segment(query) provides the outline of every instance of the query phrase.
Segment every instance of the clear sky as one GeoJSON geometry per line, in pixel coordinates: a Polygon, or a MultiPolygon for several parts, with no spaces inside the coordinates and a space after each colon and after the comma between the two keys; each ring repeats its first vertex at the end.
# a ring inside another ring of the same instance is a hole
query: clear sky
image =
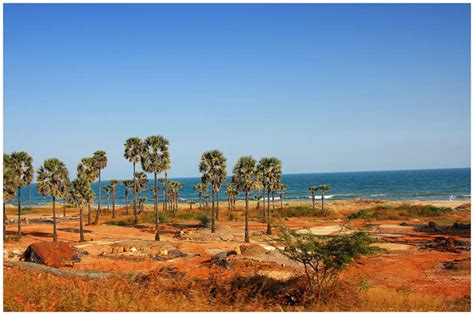
{"type": "Polygon", "coordinates": [[[109,164],[103,178],[130,178],[131,164],[123,158],[123,144],[127,137],[161,134],[171,141],[172,177],[197,176],[200,156],[206,150],[217,148],[228,157],[229,173],[239,156],[250,154],[257,158],[274,155],[282,159],[284,173],[463,167],[470,166],[470,4],[452,5],[229,5],[45,5],[5,4],[4,9],[4,151],[25,150],[33,156],[36,168],[47,158],[56,157],[64,161],[73,175],[80,159],[99,149],[108,152],[109,164]]]}

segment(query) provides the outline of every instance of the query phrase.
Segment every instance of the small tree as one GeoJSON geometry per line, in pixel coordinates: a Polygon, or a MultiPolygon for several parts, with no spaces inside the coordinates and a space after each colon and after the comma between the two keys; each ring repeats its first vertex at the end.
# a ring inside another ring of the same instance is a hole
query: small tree
{"type": "Polygon", "coordinates": [[[308,191],[311,193],[312,205],[312,210],[314,214],[315,211],[315,194],[316,192],[319,188],[319,186],[314,185],[310,187],[309,187],[308,191]]]}
{"type": "Polygon", "coordinates": [[[310,235],[302,235],[282,228],[281,235],[281,239],[286,246],[281,252],[290,259],[303,265],[310,295],[310,299],[317,303],[326,302],[334,291],[340,272],[346,268],[357,259],[364,255],[370,255],[380,251],[382,249],[370,245],[374,242],[368,235],[362,232],[358,232],[350,235],[331,237],[326,237],[310,235]]]}
{"type": "Polygon", "coordinates": [[[112,206],[112,217],[114,220],[115,216],[115,207],[116,191],[116,187],[118,183],[118,180],[112,179],[109,182],[111,192],[112,206]]]}

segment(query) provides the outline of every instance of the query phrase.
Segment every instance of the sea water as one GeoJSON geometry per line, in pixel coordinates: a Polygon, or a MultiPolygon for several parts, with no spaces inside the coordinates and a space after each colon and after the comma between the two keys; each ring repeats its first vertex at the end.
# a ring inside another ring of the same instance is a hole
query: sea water
{"type": "MultiPolygon", "coordinates": [[[[439,200],[443,201],[454,200],[470,200],[470,168],[452,169],[407,170],[397,171],[378,171],[356,172],[324,173],[292,174],[284,174],[281,181],[289,187],[284,194],[284,200],[310,200],[310,194],[308,188],[313,185],[326,184],[330,186],[330,191],[326,193],[327,199],[332,200],[356,200],[361,199],[372,200],[376,199],[393,200],[418,200],[422,201],[439,200]]],[[[179,194],[181,202],[198,200],[198,194],[192,190],[192,186],[200,182],[200,178],[170,178],[170,180],[182,182],[184,185],[179,194]]],[[[33,205],[40,205],[52,201],[50,197],[41,196],[37,191],[37,184],[31,184],[31,200],[33,205]]],[[[124,187],[119,183],[116,189],[116,204],[125,204],[124,187]]],[[[21,197],[23,206],[28,206],[30,201],[30,188],[27,186],[22,189],[21,197]]],[[[149,189],[141,194],[148,197],[147,203],[153,203],[153,197],[149,189]]],[[[227,200],[224,185],[219,194],[219,200],[227,200]]],[[[105,205],[105,192],[101,191],[101,202],[105,205]]],[[[93,186],[97,198],[98,183],[96,182],[93,186]]],[[[245,196],[241,193],[237,198],[242,200],[245,196]]],[[[154,181],[150,180],[148,188],[152,187],[154,181]]],[[[159,200],[163,199],[160,186],[159,200]]],[[[102,181],[102,185],[108,185],[109,181],[102,181]]],[[[130,193],[129,202],[133,199],[130,193]]],[[[279,193],[275,193],[275,197],[279,197],[279,193]]]]}

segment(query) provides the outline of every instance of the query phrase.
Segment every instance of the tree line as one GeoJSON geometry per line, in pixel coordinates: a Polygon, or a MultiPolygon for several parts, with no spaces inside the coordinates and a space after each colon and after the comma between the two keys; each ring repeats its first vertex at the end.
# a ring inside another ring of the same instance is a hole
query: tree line
{"type": "MultiPolygon", "coordinates": [[[[80,241],[84,242],[83,221],[83,212],[87,209],[87,224],[99,224],[100,215],[104,213],[101,203],[101,191],[106,192],[106,213],[109,213],[109,196],[112,201],[112,218],[116,217],[115,206],[115,197],[118,180],[111,179],[108,185],[102,186],[101,171],[107,167],[108,160],[106,152],[98,150],[90,157],[84,157],[77,166],[77,177],[70,182],[68,170],[63,162],[56,158],[46,159],[37,171],[38,192],[42,195],[52,197],[53,227],[53,240],[57,242],[56,221],[56,201],[60,198],[79,209],[80,241]],[[98,181],[98,199],[93,222],[91,205],[96,197],[91,185],[98,181]]],[[[179,192],[184,184],[168,180],[167,176],[171,165],[168,140],[158,134],[142,139],[135,137],[126,139],[124,146],[124,156],[132,165],[132,180],[122,180],[121,184],[125,187],[126,215],[129,215],[129,193],[132,192],[132,201],[134,224],[138,224],[138,215],[143,211],[146,198],[141,193],[147,189],[148,181],[146,173],[151,173],[153,177],[153,185],[150,189],[153,196],[155,240],[160,241],[159,217],[158,213],[159,193],[161,188],[163,209],[175,215],[178,208],[179,192]],[[142,171],[137,171],[137,165],[141,166],[142,171]]],[[[257,210],[262,202],[264,217],[267,223],[266,234],[272,234],[272,214],[275,210],[275,192],[280,195],[280,207],[283,208],[283,195],[288,186],[282,183],[282,163],[277,157],[263,157],[258,162],[251,156],[243,156],[237,161],[232,170],[231,182],[226,184],[226,191],[229,211],[235,209],[236,197],[242,192],[245,196],[245,242],[249,242],[249,232],[248,221],[250,193],[256,192],[257,210]]],[[[211,199],[211,232],[215,233],[215,221],[219,220],[219,194],[227,176],[227,161],[223,153],[217,150],[211,150],[203,153],[199,165],[201,176],[201,182],[194,185],[192,189],[198,193],[200,209],[204,200],[211,199]],[[211,195],[206,195],[210,187],[211,195]]],[[[33,159],[25,151],[4,154],[3,202],[4,232],[7,219],[5,204],[17,198],[18,205],[18,238],[21,238],[21,188],[30,185],[34,178],[33,159]]],[[[324,192],[329,191],[329,185],[310,186],[314,212],[315,192],[320,189],[324,202],[324,192]]]]}

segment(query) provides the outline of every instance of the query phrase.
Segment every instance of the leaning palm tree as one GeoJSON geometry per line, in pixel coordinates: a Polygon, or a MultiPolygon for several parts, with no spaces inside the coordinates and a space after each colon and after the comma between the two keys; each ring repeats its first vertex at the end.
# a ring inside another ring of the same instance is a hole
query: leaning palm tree
{"type": "Polygon", "coordinates": [[[43,165],[38,170],[38,191],[43,195],[52,197],[53,201],[53,241],[57,242],[56,219],[55,204],[56,200],[64,197],[67,193],[69,185],[69,174],[65,164],[56,158],[45,160],[43,165]]]}
{"type": "Polygon", "coordinates": [[[112,206],[112,219],[115,219],[115,205],[116,191],[116,187],[118,183],[118,181],[114,179],[111,179],[109,182],[111,194],[112,206]]]}
{"type": "Polygon", "coordinates": [[[136,137],[131,138],[127,139],[124,145],[124,156],[127,160],[133,164],[133,179],[134,183],[133,196],[133,200],[134,218],[135,216],[134,223],[136,224],[138,223],[137,202],[136,195],[137,191],[136,170],[136,163],[140,163],[143,152],[143,144],[142,140],[136,137]]]}
{"type": "Polygon", "coordinates": [[[12,171],[14,175],[15,180],[17,192],[18,210],[18,238],[21,238],[21,187],[28,185],[32,182],[34,174],[34,170],[32,165],[33,159],[26,152],[20,151],[22,152],[14,152],[10,155],[12,171]]]}
{"type": "Polygon", "coordinates": [[[318,186],[314,185],[310,187],[309,187],[308,191],[311,193],[312,203],[312,210],[314,214],[315,211],[315,194],[318,189],[318,186]]]}
{"type": "Polygon", "coordinates": [[[235,185],[237,189],[245,193],[245,229],[244,238],[245,242],[249,243],[248,209],[249,201],[249,195],[252,190],[258,188],[259,182],[256,177],[257,170],[256,165],[256,160],[249,156],[244,156],[239,159],[234,167],[233,172],[232,181],[235,185]]]}
{"type": "Polygon", "coordinates": [[[150,136],[145,139],[144,143],[143,154],[141,158],[142,169],[146,172],[154,174],[154,188],[153,192],[154,200],[154,210],[155,232],[155,240],[160,241],[159,226],[158,203],[158,193],[157,175],[169,169],[170,164],[169,151],[168,147],[170,142],[162,136],[150,136]]]}
{"type": "Polygon", "coordinates": [[[322,184],[318,186],[318,188],[321,192],[321,200],[322,208],[322,212],[324,212],[324,193],[330,191],[330,186],[326,184],[322,184]]]}
{"type": "Polygon", "coordinates": [[[279,187],[280,195],[280,210],[284,209],[283,208],[284,190],[285,192],[288,188],[289,187],[285,184],[280,183],[279,187]]]}
{"type": "Polygon", "coordinates": [[[222,185],[226,178],[226,159],[223,154],[223,153],[217,150],[206,151],[202,156],[201,161],[199,166],[199,170],[202,174],[202,178],[201,176],[202,183],[211,183],[212,193],[212,208],[211,233],[215,233],[215,220],[218,220],[218,210],[219,204],[218,193],[222,185]],[[214,208],[214,198],[215,194],[217,201],[217,209],[214,208]]]}
{"type": "Polygon", "coordinates": [[[14,200],[17,187],[18,187],[17,179],[18,179],[15,175],[14,171],[14,167],[12,164],[12,160],[10,155],[4,153],[3,158],[3,230],[6,235],[7,214],[6,213],[6,203],[10,201],[14,200]]]}
{"type": "Polygon", "coordinates": [[[122,185],[124,186],[125,192],[126,211],[125,214],[128,215],[129,213],[129,197],[129,191],[133,189],[134,185],[134,181],[130,180],[122,180],[122,185]]]}
{"type": "MultiPolygon", "coordinates": [[[[96,166],[94,158],[90,157],[86,157],[81,160],[77,167],[77,176],[81,179],[88,183],[88,184],[92,190],[91,185],[96,181],[99,174],[99,170],[96,166]]],[[[90,225],[91,223],[91,204],[95,198],[95,194],[89,194],[90,200],[88,200],[87,209],[87,224],[90,225]]]]}
{"type": "Polygon", "coordinates": [[[79,242],[84,242],[83,217],[83,209],[85,206],[90,204],[90,200],[94,199],[94,193],[91,187],[89,182],[83,178],[79,177],[72,181],[68,194],[68,201],[70,204],[79,208],[80,234],[80,238],[79,242]]]}
{"type": "Polygon", "coordinates": [[[99,219],[101,203],[101,170],[106,168],[108,160],[105,151],[97,150],[99,151],[94,152],[93,157],[92,156],[94,166],[96,169],[98,173],[98,180],[99,184],[98,189],[98,206],[95,219],[94,224],[98,224],[99,223],[99,219]]]}

